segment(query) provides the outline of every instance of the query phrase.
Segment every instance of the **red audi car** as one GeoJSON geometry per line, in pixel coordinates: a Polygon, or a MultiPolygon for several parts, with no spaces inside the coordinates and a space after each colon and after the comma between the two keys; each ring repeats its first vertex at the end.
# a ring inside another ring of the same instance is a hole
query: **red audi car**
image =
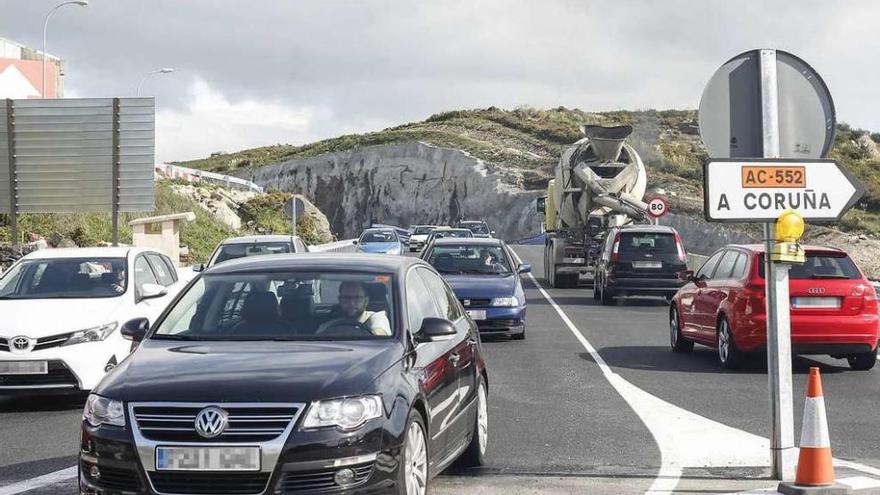
{"type": "MultiPolygon", "coordinates": [[[[684,272],[688,281],[672,299],[669,315],[671,347],[676,352],[689,352],[696,343],[716,348],[720,365],[725,368],[737,368],[751,352],[763,350],[766,345],[766,323],[763,245],[729,245],[713,254],[694,275],[693,271],[684,272]]],[[[790,272],[792,354],[821,354],[847,359],[851,369],[869,370],[877,363],[879,325],[876,293],[871,283],[844,251],[833,248],[806,246],[806,264],[792,265],[790,272]]]]}

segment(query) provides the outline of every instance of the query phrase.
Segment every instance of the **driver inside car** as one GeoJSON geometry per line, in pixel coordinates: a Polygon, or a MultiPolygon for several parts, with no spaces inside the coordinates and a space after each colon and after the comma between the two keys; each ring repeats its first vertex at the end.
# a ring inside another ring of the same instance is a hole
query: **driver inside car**
{"type": "Polygon", "coordinates": [[[317,334],[329,333],[335,327],[357,326],[366,330],[377,336],[391,336],[390,323],[384,311],[371,312],[366,309],[368,301],[366,290],[362,282],[346,281],[340,284],[338,298],[339,305],[342,316],[322,324],[317,330],[317,334]]]}

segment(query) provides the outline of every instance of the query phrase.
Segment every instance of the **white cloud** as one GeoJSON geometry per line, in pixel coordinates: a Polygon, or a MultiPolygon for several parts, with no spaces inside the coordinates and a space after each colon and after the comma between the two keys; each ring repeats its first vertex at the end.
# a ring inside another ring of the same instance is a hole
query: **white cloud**
{"type": "Polygon", "coordinates": [[[310,131],[315,112],[313,108],[291,108],[278,101],[259,101],[250,99],[234,102],[202,80],[195,80],[190,87],[191,99],[184,109],[161,109],[161,100],[157,100],[156,130],[157,136],[156,152],[158,161],[182,160],[204,157],[215,151],[232,151],[259,146],[281,143],[303,143],[315,139],[310,131]]]}

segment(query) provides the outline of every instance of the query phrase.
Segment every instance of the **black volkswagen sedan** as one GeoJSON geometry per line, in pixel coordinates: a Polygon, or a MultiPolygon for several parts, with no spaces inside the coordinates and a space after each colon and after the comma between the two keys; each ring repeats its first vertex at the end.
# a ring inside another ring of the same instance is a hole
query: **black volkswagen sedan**
{"type": "Polygon", "coordinates": [[[449,287],[431,266],[417,259],[374,255],[354,256],[324,254],[312,256],[278,255],[232,261],[211,268],[192,281],[153,326],[145,320],[128,321],[121,332],[139,343],[137,349],[104,379],[87,399],[82,426],[79,481],[82,493],[120,493],[195,494],[376,493],[425,494],[430,479],[457,459],[464,465],[481,465],[488,441],[487,376],[477,329],[449,287]]]}

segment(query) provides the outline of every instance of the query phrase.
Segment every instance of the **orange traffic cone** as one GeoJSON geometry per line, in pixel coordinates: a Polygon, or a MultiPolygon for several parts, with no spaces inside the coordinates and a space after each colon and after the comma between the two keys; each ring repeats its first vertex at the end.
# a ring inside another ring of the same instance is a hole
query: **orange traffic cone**
{"type": "Polygon", "coordinates": [[[778,491],[784,494],[828,494],[849,493],[849,488],[835,483],[835,476],[823,393],[819,368],[811,367],[808,381],[807,394],[804,412],[795,484],[783,483],[779,485],[778,491]]]}

